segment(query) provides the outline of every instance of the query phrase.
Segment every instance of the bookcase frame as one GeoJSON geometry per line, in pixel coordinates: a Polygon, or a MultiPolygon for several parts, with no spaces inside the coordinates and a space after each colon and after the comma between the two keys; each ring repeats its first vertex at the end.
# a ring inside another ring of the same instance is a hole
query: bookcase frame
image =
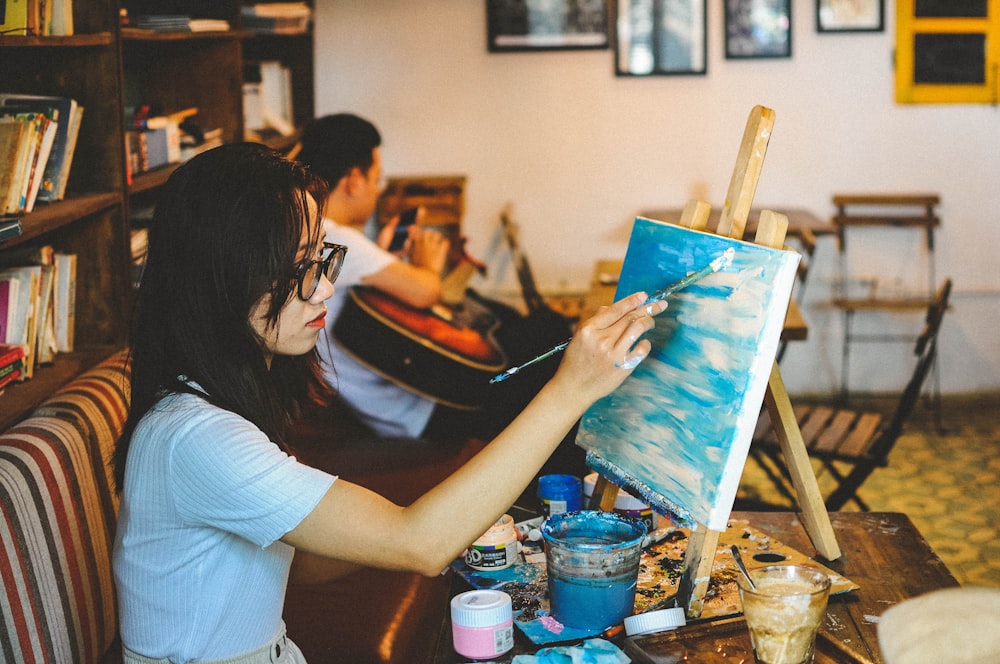
{"type": "MultiPolygon", "coordinates": [[[[32,212],[21,216],[22,234],[0,243],[0,255],[11,248],[47,244],[59,251],[78,254],[75,339],[75,352],[58,355],[53,364],[39,367],[29,381],[9,385],[0,397],[0,431],[19,421],[56,389],[120,348],[126,342],[132,295],[129,211],[135,197],[155,201],[156,192],[177,165],[142,174],[127,184],[124,138],[125,107],[147,102],[167,113],[198,106],[197,122],[206,129],[221,127],[225,142],[243,140],[242,82],[245,59],[276,59],[292,69],[295,118],[297,127],[313,116],[313,34],[257,36],[240,30],[240,0],[206,3],[201,0],[77,0],[74,7],[75,35],[62,37],[0,36],[0,91],[75,98],[85,109],[65,200],[37,205],[32,212]],[[133,13],[186,13],[198,18],[221,18],[230,21],[231,31],[204,33],[156,33],[120,27],[120,9],[133,13]]],[[[295,138],[265,136],[265,142],[279,148],[287,147],[295,138]]]]}

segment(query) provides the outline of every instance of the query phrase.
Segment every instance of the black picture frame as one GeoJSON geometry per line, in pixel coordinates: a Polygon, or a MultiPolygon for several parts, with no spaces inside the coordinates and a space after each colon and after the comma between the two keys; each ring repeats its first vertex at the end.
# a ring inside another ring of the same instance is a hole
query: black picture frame
{"type": "Polygon", "coordinates": [[[818,33],[871,32],[883,32],[885,28],[885,13],[884,0],[816,0],[816,27],[818,33]]]}
{"type": "Polygon", "coordinates": [[[791,0],[725,0],[725,59],[776,58],[791,58],[792,40],[791,0]]]}
{"type": "Polygon", "coordinates": [[[609,7],[611,0],[550,0],[543,2],[528,0],[487,0],[487,35],[489,52],[570,50],[596,50],[609,48],[609,7]]]}
{"type": "Polygon", "coordinates": [[[707,0],[616,0],[614,7],[615,72],[617,76],[681,75],[705,75],[707,71],[707,0]]]}

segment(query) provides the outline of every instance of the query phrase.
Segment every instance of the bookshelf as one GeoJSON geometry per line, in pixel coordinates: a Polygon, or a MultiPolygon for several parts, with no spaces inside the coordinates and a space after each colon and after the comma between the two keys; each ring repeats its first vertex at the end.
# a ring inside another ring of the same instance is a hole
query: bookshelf
{"type": "MultiPolygon", "coordinates": [[[[0,92],[73,97],[85,108],[65,200],[36,205],[33,212],[21,216],[22,234],[0,243],[0,256],[10,248],[50,244],[58,251],[77,254],[76,351],[58,355],[52,364],[38,367],[30,381],[9,385],[0,398],[0,431],[19,421],[54,390],[120,348],[126,342],[132,287],[129,209],[150,203],[177,163],[137,176],[128,185],[125,158],[126,109],[146,103],[166,114],[197,106],[196,123],[204,129],[220,128],[224,142],[244,140],[242,93],[244,63],[249,59],[277,59],[292,72],[295,126],[299,127],[314,114],[312,31],[289,35],[261,35],[240,29],[241,1],[235,0],[206,3],[200,0],[93,0],[75,3],[74,36],[50,37],[0,36],[0,92]],[[120,26],[120,9],[133,16],[145,13],[172,13],[227,20],[233,28],[228,31],[163,33],[120,26]]],[[[293,138],[266,135],[260,139],[277,148],[287,147],[293,138]]]]}
{"type": "Polygon", "coordinates": [[[85,109],[64,201],[36,205],[33,212],[21,216],[22,234],[0,244],[0,254],[11,248],[50,244],[58,251],[77,254],[76,352],[59,356],[54,364],[37,368],[30,381],[9,385],[0,399],[0,430],[23,418],[34,406],[75,375],[109,355],[124,342],[129,287],[128,272],[122,269],[128,264],[127,219],[124,184],[121,92],[122,88],[117,21],[117,3],[112,0],[91,0],[82,11],[79,6],[74,17],[75,36],[35,37],[0,36],[0,91],[28,94],[74,97],[85,109]]]}

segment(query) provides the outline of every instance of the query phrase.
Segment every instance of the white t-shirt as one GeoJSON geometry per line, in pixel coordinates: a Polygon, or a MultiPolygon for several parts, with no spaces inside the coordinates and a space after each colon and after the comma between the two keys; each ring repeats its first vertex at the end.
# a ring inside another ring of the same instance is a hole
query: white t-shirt
{"type": "Polygon", "coordinates": [[[349,249],[342,270],[335,284],[334,294],[327,300],[328,313],[326,331],[320,338],[318,345],[327,381],[367,425],[383,437],[418,437],[427,425],[435,405],[433,401],[409,391],[377,374],[355,359],[333,338],[333,327],[345,303],[349,287],[361,284],[362,279],[383,269],[398,258],[380,247],[359,230],[326,220],[326,241],[346,245],[349,249]]]}
{"type": "Polygon", "coordinates": [[[182,661],[198,658],[216,659],[244,653],[264,645],[280,628],[287,579],[294,548],[278,540],[296,527],[315,507],[337,478],[302,464],[284,452],[251,422],[188,393],[167,396],[139,422],[131,442],[115,543],[113,565],[119,598],[122,641],[129,649],[150,657],[182,661]]]}

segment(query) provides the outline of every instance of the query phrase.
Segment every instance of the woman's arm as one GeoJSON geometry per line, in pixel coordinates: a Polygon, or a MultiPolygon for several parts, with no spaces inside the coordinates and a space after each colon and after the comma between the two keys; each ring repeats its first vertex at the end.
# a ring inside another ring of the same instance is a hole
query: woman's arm
{"type": "Polygon", "coordinates": [[[653,326],[652,317],[666,309],[665,301],[645,305],[646,295],[639,292],[608,307],[602,307],[593,318],[581,325],[564,355],[558,371],[517,418],[503,432],[458,471],[406,508],[399,506],[364,488],[342,480],[337,480],[314,510],[282,539],[296,548],[339,559],[382,568],[411,570],[430,575],[438,574],[513,504],[568,431],[594,401],[615,389],[650,351],[650,342],[638,338],[653,326]]]}

